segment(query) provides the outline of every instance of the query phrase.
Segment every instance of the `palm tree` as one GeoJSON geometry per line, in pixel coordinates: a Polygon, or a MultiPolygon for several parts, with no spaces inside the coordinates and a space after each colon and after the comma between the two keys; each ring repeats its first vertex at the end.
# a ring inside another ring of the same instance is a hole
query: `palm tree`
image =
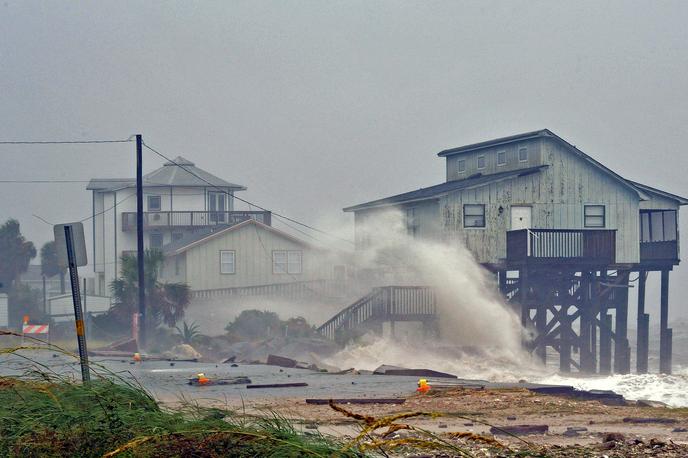
{"type": "Polygon", "coordinates": [[[59,265],[56,245],[55,241],[49,241],[44,244],[40,250],[41,270],[42,275],[49,278],[59,274],[60,282],[60,290],[61,294],[65,294],[65,278],[66,268],[59,265]]]}
{"type": "MultiPolygon", "coordinates": [[[[164,260],[164,255],[158,250],[145,250],[144,257],[145,289],[146,301],[146,325],[148,329],[153,329],[162,323],[173,328],[179,320],[182,319],[190,301],[189,288],[186,283],[162,283],[157,280],[159,270],[164,260]]],[[[133,314],[138,312],[138,277],[137,260],[135,256],[127,255],[121,255],[121,276],[110,283],[110,288],[115,304],[111,311],[122,324],[129,323],[133,314]]]]}
{"type": "Polygon", "coordinates": [[[199,326],[194,320],[190,325],[185,321],[183,321],[183,329],[176,325],[175,327],[184,344],[192,345],[201,335],[199,326]]]}

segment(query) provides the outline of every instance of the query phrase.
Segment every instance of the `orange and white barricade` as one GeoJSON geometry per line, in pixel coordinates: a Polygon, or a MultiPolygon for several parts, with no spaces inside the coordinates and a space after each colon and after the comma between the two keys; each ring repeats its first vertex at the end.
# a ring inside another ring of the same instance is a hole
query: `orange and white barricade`
{"type": "Polygon", "coordinates": [[[24,336],[28,334],[33,335],[49,334],[49,324],[32,324],[24,323],[22,326],[22,343],[24,339],[24,336]]]}

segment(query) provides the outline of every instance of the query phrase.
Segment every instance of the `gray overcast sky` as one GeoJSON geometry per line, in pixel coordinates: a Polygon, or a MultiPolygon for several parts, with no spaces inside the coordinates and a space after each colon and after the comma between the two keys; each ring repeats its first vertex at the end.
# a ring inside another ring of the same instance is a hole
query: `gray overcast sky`
{"type": "MultiPolygon", "coordinates": [[[[688,194],[686,182],[688,131],[688,2],[552,2],[472,2],[326,1],[117,2],[17,1],[0,2],[0,140],[122,138],[141,132],[147,142],[169,155],[182,154],[220,177],[249,186],[243,197],[296,218],[328,229],[351,223],[351,216],[340,212],[344,206],[444,181],[443,161],[434,155],[443,148],[548,127],[624,176],[680,194],[688,194]]],[[[85,179],[106,176],[133,176],[133,145],[0,147],[0,179],[85,179]]],[[[52,237],[51,227],[30,216],[34,212],[53,222],[75,220],[90,214],[90,197],[82,184],[46,185],[1,185],[0,218],[18,217],[27,236],[39,245],[52,237]]],[[[685,313],[686,267],[673,276],[673,314],[685,313]]],[[[161,164],[151,153],[144,158],[147,171],[161,164]]],[[[688,233],[688,215],[683,215],[682,233],[688,233]]]]}

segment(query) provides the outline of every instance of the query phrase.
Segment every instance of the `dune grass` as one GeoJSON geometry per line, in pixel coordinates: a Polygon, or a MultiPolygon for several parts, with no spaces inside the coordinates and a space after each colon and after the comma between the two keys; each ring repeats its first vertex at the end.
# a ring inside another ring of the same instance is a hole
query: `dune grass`
{"type": "Polygon", "coordinates": [[[69,456],[92,457],[113,456],[152,457],[221,456],[225,457],[362,456],[357,451],[342,451],[342,445],[318,435],[305,435],[297,431],[292,424],[276,415],[268,418],[250,419],[217,409],[206,409],[191,405],[179,410],[165,410],[140,387],[103,378],[85,385],[61,378],[57,379],[43,375],[29,380],[4,377],[0,378],[0,453],[4,456],[69,456]]]}

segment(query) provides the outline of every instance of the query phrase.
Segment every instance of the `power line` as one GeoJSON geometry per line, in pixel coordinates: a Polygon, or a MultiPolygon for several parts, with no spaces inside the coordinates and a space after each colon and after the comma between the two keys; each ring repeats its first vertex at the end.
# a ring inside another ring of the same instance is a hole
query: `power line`
{"type": "MultiPolygon", "coordinates": [[[[160,152],[145,143],[142,143],[145,147],[154,153],[170,162],[172,164],[184,170],[188,173],[206,183],[212,187],[227,195],[247,204],[254,206],[264,211],[270,211],[258,205],[230,193],[218,186],[212,183],[160,152]]],[[[348,243],[353,244],[352,241],[336,236],[307,224],[288,217],[284,215],[271,211],[272,215],[294,223],[312,230],[348,243]]]]}
{"type": "Polygon", "coordinates": [[[35,145],[58,144],[95,144],[118,143],[125,143],[132,142],[133,138],[131,137],[127,139],[115,140],[81,140],[59,141],[27,141],[23,140],[17,141],[0,141],[0,145],[35,145]]]}
{"type": "Polygon", "coordinates": [[[88,183],[90,180],[0,180],[0,184],[42,184],[63,183],[88,183]]]}
{"type": "Polygon", "coordinates": [[[114,209],[116,206],[129,199],[137,195],[133,193],[128,196],[120,200],[115,202],[112,206],[97,213],[95,213],[78,221],[79,222],[84,222],[95,217],[105,213],[110,210],[114,209]]]}

